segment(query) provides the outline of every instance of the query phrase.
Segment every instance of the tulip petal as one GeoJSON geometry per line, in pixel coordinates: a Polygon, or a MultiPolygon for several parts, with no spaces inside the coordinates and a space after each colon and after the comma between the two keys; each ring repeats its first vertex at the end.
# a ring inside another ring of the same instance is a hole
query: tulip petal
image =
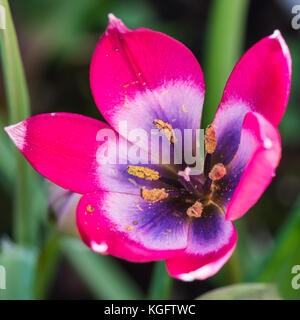
{"type": "Polygon", "coordinates": [[[100,111],[113,128],[122,134],[119,126],[121,121],[126,121],[129,130],[141,127],[149,132],[154,128],[153,120],[158,119],[169,123],[176,129],[191,129],[200,127],[201,116],[204,93],[204,83],[202,71],[197,61],[189,49],[177,41],[161,33],[145,29],[130,30],[119,19],[109,14],[109,25],[103,36],[101,37],[93,56],[90,72],[91,89],[96,103],[100,111]]]}
{"type": "Polygon", "coordinates": [[[226,219],[231,220],[237,219],[247,212],[255,203],[260,197],[275,175],[275,170],[279,163],[281,155],[281,149],[280,136],[278,130],[262,116],[256,113],[250,112],[245,117],[242,130],[240,144],[236,154],[231,162],[227,167],[227,175],[217,182],[215,182],[216,187],[215,190],[214,201],[218,202],[220,206],[224,207],[226,211],[226,219]]]}
{"type": "Polygon", "coordinates": [[[131,261],[140,262],[144,262],[162,259],[178,254],[186,245],[188,226],[183,215],[176,206],[176,202],[164,200],[151,204],[145,201],[139,196],[117,193],[103,191],[90,193],[83,196],[80,201],[77,210],[77,225],[83,241],[88,246],[94,251],[103,254],[110,254],[131,261]]]}
{"type": "Polygon", "coordinates": [[[214,121],[218,143],[214,156],[214,162],[218,162],[223,161],[226,165],[232,159],[238,147],[240,137],[240,133],[245,114],[250,111],[259,113],[275,126],[279,124],[287,104],[290,91],[291,79],[291,59],[289,50],[283,38],[277,29],[273,34],[263,39],[257,43],[246,52],[235,67],[226,85],[221,102],[216,114],[214,121]]]}
{"type": "Polygon", "coordinates": [[[53,183],[49,181],[48,186],[48,193],[49,207],[51,207],[56,217],[56,226],[59,231],[65,234],[77,237],[79,236],[76,224],[76,209],[79,201],[82,195],[81,194],[73,193],[71,191],[64,189],[53,183]]]}
{"type": "Polygon", "coordinates": [[[189,230],[188,243],[186,250],[177,256],[166,260],[168,271],[170,275],[184,281],[202,280],[212,276],[223,266],[230,257],[234,250],[237,238],[236,231],[232,223],[225,220],[224,216],[213,206],[205,207],[203,215],[199,218],[195,219],[191,222],[189,230]]]}
{"type": "MultiPolygon", "coordinates": [[[[138,159],[135,153],[128,152],[133,145],[122,138],[109,126],[97,120],[80,115],[65,113],[35,115],[20,123],[5,128],[10,137],[32,166],[41,174],[51,181],[65,189],[81,194],[97,190],[105,190],[139,194],[141,186],[163,187],[160,180],[154,181],[139,178],[128,173],[127,169],[130,164],[139,165],[139,160],[147,164],[148,154],[141,152],[138,159]]],[[[162,165],[146,165],[156,170],[160,176],[169,174],[162,165]]]]}

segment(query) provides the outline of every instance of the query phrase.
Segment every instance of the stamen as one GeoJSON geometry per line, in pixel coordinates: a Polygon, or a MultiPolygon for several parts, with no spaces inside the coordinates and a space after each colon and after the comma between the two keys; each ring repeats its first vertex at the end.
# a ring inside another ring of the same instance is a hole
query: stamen
{"type": "Polygon", "coordinates": [[[214,165],[210,172],[209,173],[209,178],[213,181],[218,180],[224,177],[227,173],[227,171],[225,167],[222,163],[217,163],[219,164],[214,165]]]}
{"type": "Polygon", "coordinates": [[[142,187],[141,194],[142,198],[146,201],[152,203],[162,200],[168,197],[168,193],[166,193],[164,188],[160,189],[153,189],[149,190],[144,187],[142,187]]]}
{"type": "Polygon", "coordinates": [[[197,201],[192,205],[192,206],[187,209],[187,212],[186,212],[189,217],[193,217],[197,218],[201,217],[203,209],[203,206],[201,202],[197,201]]]}
{"type": "Polygon", "coordinates": [[[155,119],[153,122],[154,125],[167,137],[170,142],[170,143],[174,144],[176,141],[175,135],[171,124],[168,123],[161,120],[155,119]]]}
{"type": "Polygon", "coordinates": [[[215,133],[215,131],[213,125],[209,125],[206,130],[204,140],[205,140],[205,144],[206,152],[210,154],[212,154],[215,150],[217,143],[217,139],[215,133]]]}
{"type": "Polygon", "coordinates": [[[156,171],[148,168],[147,167],[137,166],[128,166],[127,171],[130,174],[137,177],[147,180],[158,180],[159,178],[159,172],[156,171]]]}

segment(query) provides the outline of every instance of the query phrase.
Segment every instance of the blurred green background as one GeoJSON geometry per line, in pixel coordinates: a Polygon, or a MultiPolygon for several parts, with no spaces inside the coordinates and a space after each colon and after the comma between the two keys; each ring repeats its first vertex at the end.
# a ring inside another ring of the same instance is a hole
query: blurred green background
{"type": "MultiPolygon", "coordinates": [[[[293,62],[292,89],[288,107],[280,126],[283,149],[281,162],[272,183],[258,202],[241,220],[236,221],[239,237],[237,249],[229,263],[215,276],[208,280],[185,283],[173,280],[171,298],[192,299],[212,289],[240,282],[274,283],[281,297],[287,299],[300,299],[300,291],[291,287],[293,265],[300,264],[300,204],[298,200],[300,191],[300,73],[300,31],[291,27],[292,7],[300,1],[222,0],[209,1],[199,0],[37,0],[10,0],[11,10],[17,34],[29,92],[31,114],[63,111],[84,114],[95,118],[102,119],[93,100],[89,85],[89,65],[94,48],[107,23],[107,15],[111,12],[123,20],[130,28],[145,27],[166,33],[182,42],[191,49],[202,66],[206,82],[206,94],[204,123],[211,121],[220,100],[225,83],[234,65],[245,51],[257,41],[279,29],[283,35],[290,49],[293,62]]],[[[7,281],[15,285],[5,291],[0,289],[0,298],[18,298],[22,299],[41,298],[58,299],[121,298],[142,298],[150,290],[153,297],[159,298],[160,284],[149,286],[153,271],[153,264],[133,264],[110,257],[98,256],[84,247],[80,241],[62,235],[56,231],[53,213],[47,209],[44,180],[21,162],[25,159],[17,159],[12,144],[1,130],[0,135],[0,264],[5,265],[7,270],[7,281]],[[18,201],[24,204],[30,213],[32,230],[27,237],[22,232],[22,222],[18,227],[14,221],[15,197],[23,189],[27,194],[18,201]],[[20,180],[19,171],[27,173],[23,177],[28,187],[17,184],[15,178],[20,180]]],[[[12,122],[14,116],[8,112],[9,98],[5,91],[5,78],[0,78],[0,121],[1,127],[12,122]]],[[[165,277],[163,266],[158,266],[155,272],[165,277]]],[[[6,72],[4,62],[0,67],[1,74],[6,72]]]]}

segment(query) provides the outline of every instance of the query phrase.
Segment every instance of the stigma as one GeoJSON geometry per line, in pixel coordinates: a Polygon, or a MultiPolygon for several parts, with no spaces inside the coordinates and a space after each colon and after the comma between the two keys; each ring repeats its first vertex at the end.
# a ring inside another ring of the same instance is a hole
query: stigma
{"type": "Polygon", "coordinates": [[[184,178],[185,181],[189,182],[190,180],[190,176],[191,168],[189,167],[187,167],[183,170],[185,171],[178,171],[178,175],[184,178]]]}

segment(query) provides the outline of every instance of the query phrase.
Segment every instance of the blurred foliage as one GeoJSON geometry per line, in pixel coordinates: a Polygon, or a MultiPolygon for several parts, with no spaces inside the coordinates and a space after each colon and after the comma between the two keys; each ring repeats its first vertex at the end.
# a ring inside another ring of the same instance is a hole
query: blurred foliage
{"type": "Polygon", "coordinates": [[[66,255],[70,260],[80,276],[84,279],[96,298],[101,299],[127,299],[131,300],[142,299],[143,295],[132,279],[115,262],[114,258],[107,256],[102,256],[93,252],[89,249],[79,240],[79,239],[65,238],[63,245],[63,249],[66,255]]]}
{"type": "MultiPolygon", "coordinates": [[[[13,156],[13,149],[8,137],[4,130],[0,130],[0,152],[1,156],[0,167],[0,183],[5,190],[8,194],[12,194],[13,192],[13,179],[15,168],[15,160],[13,156]]],[[[4,117],[0,117],[0,127],[2,128],[5,126],[4,117]]]]}
{"type": "Polygon", "coordinates": [[[300,110],[299,106],[300,102],[300,78],[299,74],[296,70],[300,70],[300,43],[299,38],[287,38],[287,43],[289,47],[291,54],[293,67],[292,80],[291,91],[288,108],[279,126],[280,131],[282,135],[282,140],[284,145],[288,147],[299,147],[300,143],[299,125],[300,117],[300,110]]]}
{"type": "Polygon", "coordinates": [[[159,261],[155,263],[155,264],[149,290],[148,299],[153,300],[167,300],[170,296],[170,295],[172,288],[172,281],[173,279],[168,274],[165,261],[159,261]]]}
{"type": "Polygon", "coordinates": [[[262,262],[259,267],[253,269],[252,275],[248,278],[257,282],[268,282],[273,283],[275,282],[283,298],[290,299],[300,299],[300,291],[293,288],[291,284],[292,278],[296,275],[292,273],[292,267],[300,264],[300,245],[299,241],[300,221],[300,197],[299,200],[293,211],[288,218],[277,237],[272,249],[262,262]]]}
{"type": "Polygon", "coordinates": [[[48,54],[58,55],[63,59],[65,63],[76,62],[79,52],[86,47],[95,46],[94,39],[90,37],[93,31],[99,38],[100,33],[99,30],[104,30],[106,26],[108,13],[113,12],[117,16],[121,17],[133,28],[144,26],[151,27],[151,23],[155,18],[155,13],[150,4],[144,1],[132,0],[122,2],[115,0],[63,0],[46,0],[42,1],[36,0],[28,0],[25,2],[20,0],[15,3],[23,13],[28,25],[34,33],[38,29],[39,36],[43,38],[48,54]]]}
{"type": "Polygon", "coordinates": [[[35,298],[40,300],[41,299],[46,299],[52,286],[53,281],[59,264],[62,252],[61,248],[61,244],[62,236],[54,230],[50,229],[47,234],[47,238],[41,248],[37,256],[36,266],[35,268],[34,287],[33,289],[35,298]]]}
{"type": "MultiPolygon", "coordinates": [[[[14,169],[14,183],[15,187],[14,194],[14,200],[15,210],[14,214],[15,236],[17,242],[28,245],[34,245],[37,241],[37,230],[39,221],[41,216],[45,216],[45,210],[46,198],[41,192],[37,192],[38,189],[42,191],[41,177],[37,175],[29,164],[17,150],[14,150],[15,165],[14,169]],[[42,197],[40,199],[32,198],[35,192],[42,197]]],[[[26,81],[17,41],[13,22],[11,16],[7,0],[0,0],[0,4],[5,8],[6,16],[6,29],[0,31],[0,49],[2,61],[8,107],[9,112],[10,124],[14,124],[27,118],[30,114],[29,100],[26,81]]]]}
{"type": "Polygon", "coordinates": [[[261,283],[241,283],[243,284],[238,284],[216,289],[208,292],[198,297],[196,300],[255,300],[277,300],[281,299],[275,286],[267,284],[261,283]]]}
{"type": "Polygon", "coordinates": [[[228,6],[228,0],[219,0],[212,3],[208,25],[208,30],[206,36],[205,62],[204,69],[206,88],[202,123],[202,127],[205,128],[212,122],[219,103],[221,99],[223,90],[227,80],[234,66],[241,55],[243,45],[249,1],[247,0],[232,0],[228,6]]]}
{"type": "Polygon", "coordinates": [[[5,267],[6,273],[6,290],[0,290],[0,299],[11,300],[19,299],[23,300],[32,299],[34,298],[33,287],[33,282],[35,273],[36,255],[36,250],[25,248],[18,245],[13,244],[8,240],[3,239],[0,243],[0,264],[5,267]]]}

